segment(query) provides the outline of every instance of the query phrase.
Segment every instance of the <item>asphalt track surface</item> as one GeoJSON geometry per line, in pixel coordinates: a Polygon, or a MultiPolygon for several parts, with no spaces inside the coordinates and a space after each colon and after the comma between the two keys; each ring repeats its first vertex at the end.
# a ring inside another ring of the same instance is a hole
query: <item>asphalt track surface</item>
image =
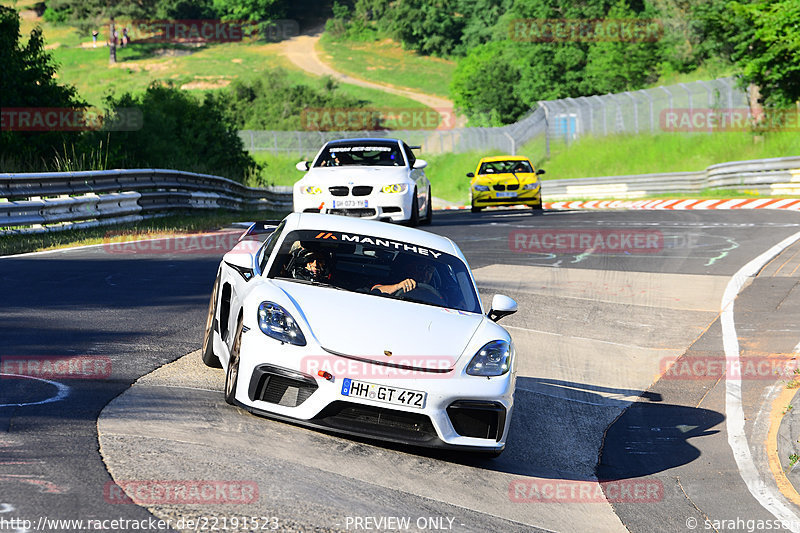
{"type": "MultiPolygon", "coordinates": [[[[420,518],[438,517],[452,531],[519,530],[689,531],[694,517],[697,529],[747,531],[749,522],[775,518],[747,491],[727,440],[725,377],[693,376],[657,380],[667,360],[697,357],[703,361],[723,359],[719,307],[727,282],[741,267],[778,242],[800,231],[797,213],[752,211],[634,212],[560,212],[497,211],[479,213],[439,212],[429,230],[455,239],[470,261],[485,300],[499,290],[519,300],[521,312],[502,320],[522,350],[515,411],[507,451],[497,460],[479,460],[345,439],[256,417],[222,404],[220,370],[204,386],[180,386],[188,371],[199,373],[189,357],[131,389],[137,379],[198,349],[210,291],[221,250],[185,254],[154,247],[127,254],[106,246],[1,259],[3,362],[36,358],[85,356],[98,368],[90,378],[45,380],[3,375],[0,388],[0,530],[24,530],[1,520],[32,519],[31,530],[70,531],[39,519],[113,519],[144,520],[202,514],[203,510],[121,504],[109,495],[110,467],[117,479],[250,479],[251,472],[273,472],[270,484],[259,477],[259,507],[208,509],[209,515],[275,514],[279,530],[359,530],[354,517],[411,517],[413,530],[420,518]],[[606,237],[631,232],[660,236],[656,247],[557,253],[533,247],[531,236],[587,234],[606,237]],[[593,489],[598,478],[604,481],[605,500],[569,496],[570,484],[593,489]],[[205,424],[179,437],[168,433],[182,418],[205,417],[205,424]],[[659,487],[649,498],[614,497],[620,488],[632,490],[659,487]],[[544,502],[533,501],[533,489],[563,491],[544,502]],[[105,407],[109,433],[98,436],[98,418],[105,407]],[[156,403],[133,402],[137,394],[156,403]]],[[[743,355],[791,355],[800,340],[798,273],[791,248],[754,278],[736,301],[735,320],[743,355]]],[[[758,471],[769,473],[761,439],[765,415],[781,381],[761,376],[742,383],[745,430],[758,471]]]]}

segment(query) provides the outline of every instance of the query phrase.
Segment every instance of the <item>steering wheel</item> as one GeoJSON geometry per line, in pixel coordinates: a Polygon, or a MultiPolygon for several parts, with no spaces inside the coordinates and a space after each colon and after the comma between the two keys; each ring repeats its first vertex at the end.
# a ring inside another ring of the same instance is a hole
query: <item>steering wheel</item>
{"type": "MultiPolygon", "coordinates": [[[[414,292],[418,290],[432,295],[438,299],[441,303],[445,303],[445,299],[438,290],[431,285],[426,283],[417,282],[416,287],[407,293],[414,292]]],[[[402,287],[392,294],[392,296],[399,296],[407,292],[403,288],[402,287]]]]}

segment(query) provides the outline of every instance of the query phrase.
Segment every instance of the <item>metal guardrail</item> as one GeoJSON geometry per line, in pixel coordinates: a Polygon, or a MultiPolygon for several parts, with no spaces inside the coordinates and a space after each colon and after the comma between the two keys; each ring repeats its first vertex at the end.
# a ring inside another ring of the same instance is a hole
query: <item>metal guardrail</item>
{"type": "Polygon", "coordinates": [[[195,209],[263,210],[282,211],[292,209],[291,187],[248,188],[237,182],[222,177],[170,170],[148,169],[132,170],[91,171],[59,173],[0,174],[0,234],[17,233],[36,233],[130,222],[163,215],[175,209],[195,209]]]}
{"type": "Polygon", "coordinates": [[[576,199],[638,198],[657,194],[698,193],[704,190],[750,191],[765,195],[775,195],[800,194],[800,156],[733,162],[713,165],[701,172],[681,172],[573,179],[545,180],[542,184],[542,193],[545,201],[556,201],[576,199]]]}
{"type": "MultiPolygon", "coordinates": [[[[0,174],[0,234],[54,231],[135,221],[162,215],[176,209],[290,210],[292,206],[291,187],[250,188],[223,177],[168,170],[139,169],[133,170],[92,171],[64,173],[0,174]]],[[[767,195],[800,195],[800,157],[787,157],[716,164],[703,171],[555,180],[543,181],[543,197],[548,202],[576,199],[638,198],[657,194],[696,193],[706,190],[745,190],[767,195]]]]}

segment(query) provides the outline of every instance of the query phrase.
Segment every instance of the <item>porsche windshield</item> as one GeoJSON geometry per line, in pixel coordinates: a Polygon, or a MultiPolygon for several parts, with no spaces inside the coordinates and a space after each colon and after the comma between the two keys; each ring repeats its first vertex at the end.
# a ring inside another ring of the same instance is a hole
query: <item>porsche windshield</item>
{"type": "Polygon", "coordinates": [[[367,141],[354,143],[338,143],[326,146],[320,154],[314,164],[315,167],[362,166],[405,166],[405,161],[397,143],[367,141]]]}
{"type": "Polygon", "coordinates": [[[411,244],[371,236],[314,230],[297,230],[287,234],[268,273],[268,278],[285,279],[300,283],[325,285],[344,290],[470,312],[481,313],[480,306],[467,266],[458,258],[443,252],[411,244]]]}

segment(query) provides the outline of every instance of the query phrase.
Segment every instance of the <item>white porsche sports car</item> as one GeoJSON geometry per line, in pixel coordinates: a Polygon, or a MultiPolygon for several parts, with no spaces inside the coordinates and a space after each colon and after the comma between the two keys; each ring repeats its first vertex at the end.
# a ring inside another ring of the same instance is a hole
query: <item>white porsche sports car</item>
{"type": "Polygon", "coordinates": [[[401,226],[338,216],[294,213],[286,217],[263,242],[252,239],[266,229],[261,222],[254,224],[222,259],[212,292],[202,349],[203,360],[207,365],[226,368],[224,400],[254,413],[337,432],[427,447],[458,448],[497,456],[504,449],[510,422],[516,375],[515,350],[509,333],[496,323],[499,318],[517,311],[517,303],[505,296],[495,294],[490,311],[484,312],[471,272],[459,248],[448,238],[401,226]]]}
{"type": "Polygon", "coordinates": [[[335,140],[328,142],[320,151],[311,164],[304,160],[297,164],[297,169],[308,173],[293,186],[293,204],[295,212],[305,212],[335,214],[386,221],[405,222],[412,226],[430,223],[432,218],[431,185],[423,170],[427,165],[426,161],[416,158],[407,144],[397,139],[366,139],[335,140]]]}

